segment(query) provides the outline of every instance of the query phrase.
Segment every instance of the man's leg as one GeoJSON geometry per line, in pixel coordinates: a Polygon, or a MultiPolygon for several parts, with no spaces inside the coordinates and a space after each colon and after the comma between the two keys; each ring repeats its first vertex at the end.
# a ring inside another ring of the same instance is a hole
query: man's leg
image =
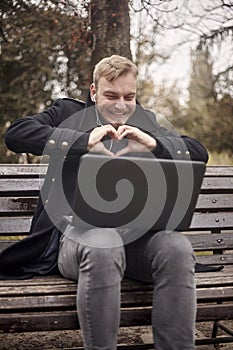
{"type": "Polygon", "coordinates": [[[65,277],[78,280],[77,301],[78,317],[83,334],[85,349],[106,350],[115,349],[117,342],[117,335],[120,319],[120,284],[124,273],[125,263],[125,259],[124,248],[120,237],[115,229],[101,229],[97,228],[82,233],[86,244],[77,242],[77,231],[73,228],[68,228],[62,238],[58,262],[60,271],[65,277]]]}
{"type": "Polygon", "coordinates": [[[196,308],[196,299],[194,273],[194,269],[195,261],[191,244],[185,236],[179,233],[173,232],[158,232],[154,234],[150,233],[145,235],[140,239],[126,246],[126,264],[127,262],[126,276],[143,281],[153,281],[154,287],[152,322],[155,346],[155,350],[194,350],[194,335],[196,308]]]}

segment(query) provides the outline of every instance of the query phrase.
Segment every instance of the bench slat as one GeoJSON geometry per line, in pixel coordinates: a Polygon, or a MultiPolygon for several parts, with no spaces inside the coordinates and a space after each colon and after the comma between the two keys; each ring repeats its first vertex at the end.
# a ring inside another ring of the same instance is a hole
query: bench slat
{"type": "Polygon", "coordinates": [[[190,227],[190,229],[201,229],[205,230],[212,229],[232,229],[233,227],[233,217],[232,212],[205,213],[199,212],[195,212],[197,213],[194,213],[190,227]]]}
{"type": "Polygon", "coordinates": [[[68,311],[64,312],[64,311],[48,313],[48,312],[37,313],[11,314],[9,318],[9,314],[2,314],[0,320],[0,329],[4,332],[27,332],[32,330],[35,331],[48,331],[61,330],[78,329],[79,325],[76,311],[68,311]]]}
{"type": "MultiPolygon", "coordinates": [[[[0,213],[25,213],[25,214],[34,212],[37,204],[38,198],[37,196],[29,196],[27,191],[27,196],[0,197],[0,213]]],[[[233,204],[233,194],[226,194],[223,196],[220,194],[200,194],[197,202],[196,209],[199,210],[207,209],[216,211],[217,210],[221,210],[228,209],[232,208],[233,204]]]]}
{"type": "MultiPolygon", "coordinates": [[[[233,229],[233,216],[231,212],[208,213],[204,213],[196,212],[193,217],[190,228],[191,230],[200,229],[206,230],[215,229],[233,229]]],[[[24,217],[11,217],[11,220],[7,217],[0,217],[0,235],[8,234],[17,235],[21,233],[24,234],[29,232],[31,220],[31,217],[24,217]]]]}
{"type": "Polygon", "coordinates": [[[28,234],[30,227],[32,218],[31,216],[29,217],[12,217],[9,221],[9,218],[5,217],[1,217],[0,220],[0,235],[21,235],[28,234]]]}
{"type": "MultiPolygon", "coordinates": [[[[233,263],[233,255],[231,254],[229,254],[225,253],[227,254],[223,254],[205,255],[199,255],[196,257],[196,261],[203,264],[208,265],[232,265],[233,263]]],[[[0,252],[4,249],[11,245],[14,242],[10,241],[12,242],[6,241],[8,242],[2,241],[0,241],[0,252]]],[[[206,247],[205,250],[206,251],[210,248],[206,247]]]]}
{"type": "Polygon", "coordinates": [[[208,166],[206,167],[205,176],[224,176],[233,177],[233,167],[231,166],[220,166],[216,165],[214,166],[208,166]]]}
{"type": "Polygon", "coordinates": [[[225,276],[220,273],[222,272],[219,272],[219,276],[217,277],[212,277],[211,274],[213,273],[206,273],[205,272],[206,276],[199,276],[199,273],[196,274],[196,283],[198,287],[220,287],[231,286],[233,285],[233,281],[232,276],[225,276]]]}
{"type": "Polygon", "coordinates": [[[20,194],[26,192],[26,194],[30,196],[30,193],[35,193],[35,195],[38,195],[44,181],[43,179],[37,178],[32,178],[34,179],[29,178],[19,179],[21,178],[13,179],[0,179],[0,191],[3,196],[6,193],[8,195],[16,193],[20,194]]]}
{"type": "MultiPolygon", "coordinates": [[[[11,290],[16,291],[19,287],[19,291],[22,290],[29,291],[32,289],[33,292],[37,291],[38,293],[37,287],[39,284],[41,291],[54,290],[54,292],[61,290],[67,290],[67,293],[71,292],[76,291],[76,285],[77,283],[71,280],[68,280],[60,276],[55,275],[53,276],[37,276],[33,278],[24,280],[2,280],[0,287],[0,295],[2,290],[10,292],[11,290]]],[[[203,288],[202,287],[203,280],[206,284],[210,285],[215,286],[220,284],[222,280],[228,280],[228,284],[230,284],[233,286],[233,266],[226,266],[221,272],[217,271],[209,273],[199,273],[195,275],[197,287],[203,288]]],[[[152,286],[151,284],[133,280],[125,278],[122,282],[122,291],[138,291],[151,290],[152,286]]]]}
{"type": "Polygon", "coordinates": [[[195,250],[201,251],[205,251],[207,246],[209,250],[220,249],[233,249],[233,231],[232,233],[218,234],[188,234],[187,236],[188,238],[191,242],[195,250]]]}
{"type": "MultiPolygon", "coordinates": [[[[51,313],[47,312],[40,313],[10,314],[10,320],[8,314],[1,315],[0,322],[0,329],[2,329],[6,332],[26,332],[31,330],[38,331],[45,331],[75,329],[79,328],[79,325],[76,311],[66,311],[54,312],[51,313]]],[[[143,308],[121,308],[121,326],[130,326],[151,325],[151,307],[147,307],[143,308]]],[[[220,319],[229,319],[229,315],[233,314],[233,304],[224,304],[222,305],[208,305],[198,306],[197,313],[197,321],[214,320],[216,319],[216,314],[218,314],[220,319]]]]}
{"type": "MultiPolygon", "coordinates": [[[[0,176],[6,176],[15,175],[17,172],[17,176],[19,175],[23,175],[27,176],[29,174],[37,175],[43,173],[41,174],[45,174],[47,170],[47,166],[48,165],[40,163],[42,164],[0,164],[0,176]]],[[[207,166],[206,169],[205,176],[222,176],[233,177],[233,167],[231,166],[207,166]]]]}
{"type": "Polygon", "coordinates": [[[210,255],[204,256],[198,256],[196,257],[196,261],[205,265],[224,265],[224,266],[233,264],[233,255],[231,254],[216,254],[209,256],[210,255]]]}
{"type": "Polygon", "coordinates": [[[12,177],[10,176],[24,177],[31,176],[38,177],[38,175],[45,175],[47,171],[47,165],[45,164],[0,164],[0,177],[12,177]]]}
{"type": "Polygon", "coordinates": [[[7,213],[11,214],[14,213],[33,214],[35,211],[37,205],[38,199],[38,197],[32,197],[29,196],[25,197],[0,197],[0,213],[7,213]]]}
{"type": "Polygon", "coordinates": [[[229,177],[223,178],[219,177],[212,177],[214,178],[208,177],[210,178],[204,178],[202,183],[201,190],[204,191],[209,191],[209,192],[226,190],[233,192],[233,179],[229,177]]]}
{"type": "MultiPolygon", "coordinates": [[[[21,178],[23,179],[17,178],[0,178],[0,192],[3,193],[19,192],[20,193],[24,191],[39,191],[45,179],[39,178],[21,178]]],[[[224,191],[233,192],[233,178],[228,178],[215,177],[211,178],[204,178],[202,185],[202,192],[224,191]]]]}
{"type": "Polygon", "coordinates": [[[213,193],[215,194],[200,194],[196,205],[196,209],[201,210],[199,209],[218,210],[227,209],[227,208],[232,210],[233,204],[233,193],[231,194],[224,194],[224,197],[223,195],[218,193],[213,193]]]}
{"type": "MultiPolygon", "coordinates": [[[[7,310],[11,312],[16,312],[23,309],[25,313],[30,310],[51,311],[52,309],[59,310],[76,309],[76,292],[75,288],[69,291],[69,294],[62,294],[68,292],[61,290],[59,295],[53,294],[52,288],[46,289],[43,294],[43,289],[39,291],[37,286],[37,291],[33,289],[25,290],[21,289],[21,296],[17,296],[20,291],[10,291],[14,293],[14,299],[9,292],[5,291],[8,296],[1,297],[1,304],[0,308],[1,312],[6,312],[7,310]]],[[[198,302],[208,301],[211,302],[221,302],[233,300],[233,287],[225,287],[203,289],[197,289],[197,298],[198,302]]],[[[125,292],[122,290],[121,297],[121,305],[125,307],[128,306],[135,306],[139,305],[141,306],[151,305],[153,296],[153,291],[125,292]]]]}

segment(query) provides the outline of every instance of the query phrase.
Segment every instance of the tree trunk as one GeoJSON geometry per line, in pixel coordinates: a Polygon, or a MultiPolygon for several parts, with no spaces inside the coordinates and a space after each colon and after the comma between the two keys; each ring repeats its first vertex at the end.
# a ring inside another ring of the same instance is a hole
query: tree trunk
{"type": "Polygon", "coordinates": [[[91,59],[91,69],[92,71],[97,62],[104,57],[116,54],[124,56],[131,59],[130,42],[130,26],[129,11],[128,0],[91,0],[90,4],[91,16],[91,27],[93,35],[93,49],[91,59]]]}

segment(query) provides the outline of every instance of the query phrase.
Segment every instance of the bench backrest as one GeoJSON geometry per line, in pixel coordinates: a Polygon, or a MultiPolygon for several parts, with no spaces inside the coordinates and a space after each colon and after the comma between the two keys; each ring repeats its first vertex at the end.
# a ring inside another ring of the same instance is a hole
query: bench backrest
{"type": "MultiPolygon", "coordinates": [[[[208,166],[202,186],[189,232],[186,232],[193,245],[194,249],[198,252],[198,260],[204,263],[211,264],[233,264],[233,166],[208,166]]],[[[42,166],[38,164],[29,165],[11,164],[0,164],[0,251],[14,240],[19,239],[28,234],[32,217],[36,207],[39,190],[47,169],[46,165],[42,166]]]]}

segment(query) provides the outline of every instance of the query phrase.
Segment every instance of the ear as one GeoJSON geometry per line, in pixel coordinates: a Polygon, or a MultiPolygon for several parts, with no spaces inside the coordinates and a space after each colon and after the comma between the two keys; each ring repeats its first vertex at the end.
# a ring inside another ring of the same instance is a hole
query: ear
{"type": "Polygon", "coordinates": [[[96,87],[94,83],[93,82],[90,86],[90,96],[92,101],[95,102],[96,102],[96,87]]]}

